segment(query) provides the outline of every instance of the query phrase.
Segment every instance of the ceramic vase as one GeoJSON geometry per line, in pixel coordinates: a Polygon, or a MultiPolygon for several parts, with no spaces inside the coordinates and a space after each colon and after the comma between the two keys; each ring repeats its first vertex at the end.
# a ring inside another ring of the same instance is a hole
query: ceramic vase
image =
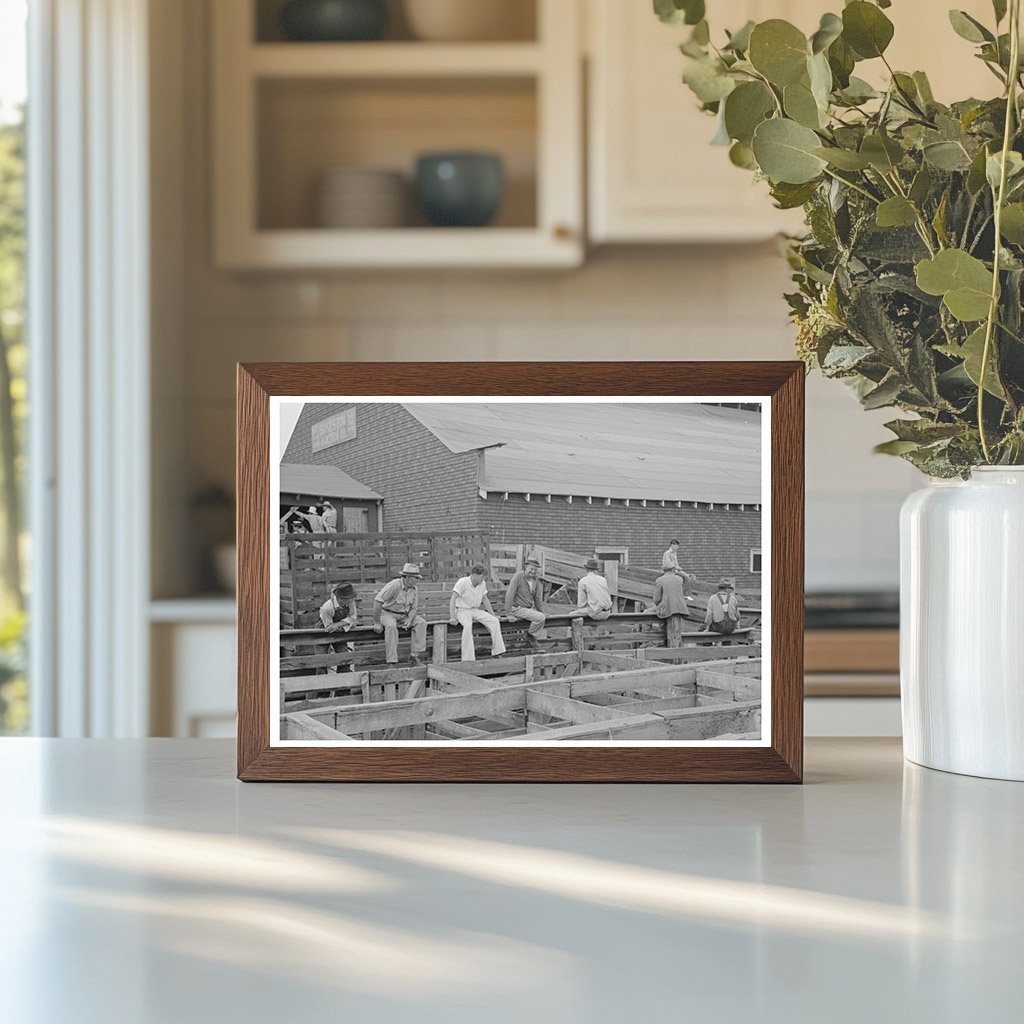
{"type": "Polygon", "coordinates": [[[927,767],[963,774],[1024,781],[1024,467],[983,467],[975,469],[970,480],[937,481],[908,497],[901,512],[901,598],[900,667],[905,757],[927,767]]]}

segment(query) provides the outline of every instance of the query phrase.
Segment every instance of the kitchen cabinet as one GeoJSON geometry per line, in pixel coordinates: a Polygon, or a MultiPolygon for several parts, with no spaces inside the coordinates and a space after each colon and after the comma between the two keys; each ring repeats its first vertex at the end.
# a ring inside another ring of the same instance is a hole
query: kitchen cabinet
{"type": "MultiPolygon", "coordinates": [[[[765,184],[754,182],[750,173],[730,164],[727,148],[709,144],[716,131],[716,120],[700,112],[694,99],[681,80],[684,63],[677,46],[688,37],[689,27],[663,25],[652,13],[650,4],[605,0],[589,0],[588,96],[589,234],[593,243],[744,241],[766,239],[782,231],[798,230],[802,222],[798,212],[774,210],[765,184]]],[[[782,17],[817,25],[817,15],[801,17],[798,9],[821,10],[821,1],[744,0],[723,5],[708,4],[713,33],[742,26],[747,20],[782,17]]]]}
{"type": "Polygon", "coordinates": [[[564,0],[518,0],[536,6],[534,38],[483,42],[422,42],[402,35],[374,42],[294,42],[280,38],[273,4],[258,0],[220,0],[211,6],[213,111],[212,115],[214,252],[217,266],[232,270],[367,267],[534,267],[578,265],[583,257],[582,71],[578,5],[564,0]],[[326,174],[339,168],[400,173],[410,186],[417,157],[425,152],[470,150],[496,153],[504,161],[505,197],[493,226],[469,228],[429,226],[410,194],[401,226],[345,228],[320,226],[313,197],[326,174]]]}
{"type": "MultiPolygon", "coordinates": [[[[709,145],[716,128],[715,120],[701,113],[681,78],[684,63],[677,46],[688,37],[688,27],[661,25],[647,2],[588,0],[588,151],[589,233],[592,243],[745,241],[765,239],[783,231],[801,231],[803,221],[799,211],[776,211],[767,195],[767,187],[730,163],[726,148],[709,145]]],[[[936,96],[942,101],[995,94],[998,84],[973,56],[971,45],[954,35],[945,10],[925,0],[902,0],[885,11],[895,24],[896,34],[888,56],[894,67],[928,71],[936,96]]],[[[737,29],[750,19],[786,18],[810,35],[824,11],[843,7],[820,0],[708,0],[708,15],[714,38],[720,38],[723,28],[737,29]]],[[[958,5],[988,24],[993,16],[988,0],[972,0],[958,5]]],[[[879,60],[858,65],[858,74],[878,84],[887,74],[879,60]]]]}

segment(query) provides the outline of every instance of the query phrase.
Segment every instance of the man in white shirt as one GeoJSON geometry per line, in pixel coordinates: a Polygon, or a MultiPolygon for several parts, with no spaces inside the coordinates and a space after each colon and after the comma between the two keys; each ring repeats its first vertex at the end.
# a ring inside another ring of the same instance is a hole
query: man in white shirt
{"type": "Polygon", "coordinates": [[[477,564],[472,567],[470,575],[459,579],[454,585],[450,602],[450,624],[462,626],[461,661],[476,661],[473,635],[473,622],[481,622],[488,630],[491,637],[491,657],[498,657],[506,652],[500,627],[500,621],[494,613],[487,592],[484,564],[477,564]]]}
{"type": "Polygon", "coordinates": [[[587,571],[578,584],[578,607],[568,615],[572,618],[585,617],[599,621],[609,618],[613,607],[612,599],[607,581],[600,572],[601,564],[597,559],[591,558],[584,564],[587,571]]]}
{"type": "Polygon", "coordinates": [[[679,569],[678,556],[679,543],[678,539],[673,539],[670,543],[669,547],[663,554],[661,566],[663,573],[679,569]]]}

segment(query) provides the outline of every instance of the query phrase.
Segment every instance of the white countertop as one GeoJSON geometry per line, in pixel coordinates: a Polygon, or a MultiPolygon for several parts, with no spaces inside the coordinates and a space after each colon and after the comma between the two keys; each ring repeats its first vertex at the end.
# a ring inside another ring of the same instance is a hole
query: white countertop
{"type": "Polygon", "coordinates": [[[1024,785],[946,775],[904,764],[894,740],[809,740],[804,787],[651,786],[245,785],[234,782],[234,745],[223,741],[102,741],[0,740],[0,989],[5,1023],[145,1024],[225,1022],[572,1022],[926,1022],[932,1024],[1018,1021],[1024,1004],[1024,785]]]}

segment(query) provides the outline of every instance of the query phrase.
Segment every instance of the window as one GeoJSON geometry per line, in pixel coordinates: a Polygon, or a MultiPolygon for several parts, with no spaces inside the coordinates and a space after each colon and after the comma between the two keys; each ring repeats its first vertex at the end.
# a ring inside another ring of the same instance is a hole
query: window
{"type": "Polygon", "coordinates": [[[623,565],[628,565],[628,548],[616,547],[599,547],[595,549],[595,557],[600,560],[607,561],[616,561],[623,565]]]}
{"type": "Polygon", "coordinates": [[[760,574],[762,570],[761,561],[761,549],[751,549],[750,556],[750,572],[753,573],[760,574]]]}
{"type": "Polygon", "coordinates": [[[26,664],[26,555],[28,548],[25,514],[25,441],[27,413],[25,315],[25,208],[26,0],[0,0],[0,735],[26,732],[29,722],[29,694],[26,664]]]}

